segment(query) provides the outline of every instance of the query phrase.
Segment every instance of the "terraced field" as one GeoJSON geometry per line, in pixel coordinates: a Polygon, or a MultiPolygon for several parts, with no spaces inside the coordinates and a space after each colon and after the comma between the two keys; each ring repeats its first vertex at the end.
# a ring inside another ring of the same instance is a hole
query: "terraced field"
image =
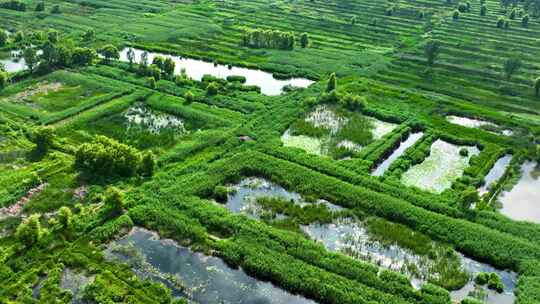
{"type": "Polygon", "coordinates": [[[445,1],[423,0],[381,1],[261,1],[202,1],[0,0],[0,61],[8,68],[0,71],[0,303],[378,303],[421,304],[540,303],[540,228],[538,215],[540,150],[539,47],[540,22],[530,0],[503,7],[500,1],[445,1]]]}

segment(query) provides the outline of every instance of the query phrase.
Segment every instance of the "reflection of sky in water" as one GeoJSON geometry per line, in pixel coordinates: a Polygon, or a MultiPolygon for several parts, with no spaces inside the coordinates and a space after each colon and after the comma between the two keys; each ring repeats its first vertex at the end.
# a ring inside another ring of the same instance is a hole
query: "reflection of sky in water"
{"type": "MultiPolygon", "coordinates": [[[[131,243],[144,254],[146,261],[162,272],[179,276],[188,290],[183,295],[189,294],[189,298],[198,303],[205,304],[223,303],[254,304],[262,304],[271,303],[284,304],[288,303],[295,304],[316,304],[314,302],[297,295],[293,295],[266,282],[259,281],[249,276],[242,271],[233,269],[226,265],[221,259],[194,252],[185,247],[181,247],[171,240],[159,240],[156,234],[136,227],[128,236],[118,241],[119,245],[131,243]]],[[[176,291],[176,295],[182,294],[176,291]]]]}
{"type": "Polygon", "coordinates": [[[535,162],[527,161],[521,167],[522,176],[517,184],[513,187],[511,191],[502,193],[500,199],[503,205],[501,212],[511,218],[517,220],[525,220],[540,223],[540,170],[535,162]]]}
{"type": "MultiPolygon", "coordinates": [[[[415,254],[411,251],[396,245],[385,246],[376,241],[372,241],[362,223],[349,219],[340,219],[330,224],[310,224],[301,228],[313,239],[321,242],[329,251],[344,252],[354,257],[372,262],[389,269],[396,271],[402,271],[402,267],[407,263],[414,263],[420,270],[429,271],[431,262],[426,258],[415,254]]],[[[517,279],[517,275],[512,272],[498,270],[487,264],[481,263],[460,255],[462,266],[467,272],[471,274],[471,280],[480,272],[495,272],[500,276],[505,286],[505,291],[501,295],[488,289],[487,294],[488,303],[504,304],[513,303],[515,297],[513,293],[517,279]]],[[[474,283],[471,281],[461,289],[450,293],[453,299],[460,300],[466,297],[474,288],[474,283]]],[[[412,282],[415,287],[420,286],[427,278],[425,276],[418,278],[413,278],[412,282]]]]}
{"type": "MultiPolygon", "coordinates": [[[[294,203],[303,206],[311,204],[302,199],[301,195],[297,193],[288,191],[282,187],[276,184],[261,178],[253,177],[243,179],[240,183],[232,187],[235,191],[227,196],[228,198],[225,207],[234,213],[241,213],[253,218],[259,218],[258,214],[263,210],[256,204],[256,199],[262,197],[268,197],[281,198],[294,201],[294,203]]],[[[339,211],[343,209],[339,206],[335,205],[323,200],[319,200],[318,203],[324,203],[330,211],[339,211]]]]}
{"type": "Polygon", "coordinates": [[[373,171],[372,176],[382,176],[384,173],[396,159],[400,157],[407,149],[413,145],[423,136],[424,132],[414,133],[410,134],[406,140],[400,143],[399,147],[386,159],[373,171]]]}
{"type": "Polygon", "coordinates": [[[498,181],[504,174],[510,163],[512,159],[512,155],[505,155],[497,160],[493,167],[485,177],[485,184],[478,190],[481,195],[487,193],[490,185],[498,181]]]}
{"type": "MultiPolygon", "coordinates": [[[[517,274],[513,272],[499,270],[490,265],[478,262],[464,256],[462,256],[462,265],[472,276],[472,280],[479,272],[494,272],[499,275],[505,287],[503,293],[497,293],[496,291],[490,290],[484,287],[483,289],[486,295],[485,302],[492,304],[514,304],[515,296],[513,292],[516,286],[517,280],[517,274]]],[[[469,283],[459,290],[451,292],[452,299],[461,300],[468,296],[470,292],[474,290],[475,285],[473,281],[470,281],[469,283]]]]}
{"type": "MultiPolygon", "coordinates": [[[[230,68],[226,65],[216,64],[199,60],[157,53],[148,52],[148,60],[150,65],[154,57],[158,56],[169,57],[175,61],[176,65],[175,73],[179,75],[182,68],[186,69],[186,74],[192,79],[200,81],[205,74],[224,79],[228,76],[244,76],[246,79],[246,85],[255,85],[261,88],[261,93],[268,95],[279,95],[282,91],[283,87],[290,85],[297,87],[307,87],[314,82],[310,80],[301,78],[293,78],[285,80],[276,79],[269,73],[260,70],[237,67],[230,68]]],[[[135,54],[135,62],[139,62],[143,51],[138,49],[133,49],[135,54]]],[[[121,51],[120,60],[127,61],[127,56],[128,48],[121,51]]]]}

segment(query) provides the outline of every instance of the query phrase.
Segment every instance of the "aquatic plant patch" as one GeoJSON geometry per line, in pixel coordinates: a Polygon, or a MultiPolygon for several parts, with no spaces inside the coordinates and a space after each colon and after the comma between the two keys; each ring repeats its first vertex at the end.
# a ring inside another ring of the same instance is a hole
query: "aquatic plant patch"
{"type": "Polygon", "coordinates": [[[435,193],[440,193],[447,189],[449,189],[454,181],[461,177],[465,169],[469,163],[469,159],[474,155],[478,155],[480,151],[477,147],[462,147],[451,144],[441,140],[437,140],[432,144],[430,154],[423,162],[412,167],[402,175],[401,182],[408,186],[414,186],[427,191],[435,193]],[[461,149],[466,149],[468,152],[466,156],[460,154],[461,149]]]}

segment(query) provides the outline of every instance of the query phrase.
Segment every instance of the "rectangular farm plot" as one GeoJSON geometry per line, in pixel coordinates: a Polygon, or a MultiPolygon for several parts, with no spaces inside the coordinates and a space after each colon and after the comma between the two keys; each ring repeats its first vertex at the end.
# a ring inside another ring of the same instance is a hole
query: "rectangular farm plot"
{"type": "Polygon", "coordinates": [[[134,146],[141,149],[156,147],[165,148],[174,145],[178,139],[201,130],[215,128],[226,127],[228,122],[216,115],[217,110],[201,104],[183,105],[183,100],[174,96],[155,94],[149,96],[144,92],[135,92],[135,93],[115,99],[88,112],[82,113],[64,125],[62,129],[66,134],[76,141],[83,141],[93,135],[103,135],[134,146]]]}
{"type": "Polygon", "coordinates": [[[38,119],[43,123],[47,123],[68,117],[73,114],[92,107],[101,103],[109,100],[116,96],[121,95],[124,89],[114,88],[89,76],[66,71],[57,71],[45,77],[35,80],[24,81],[2,92],[0,96],[0,103],[5,110],[24,117],[28,117],[38,119]]]}
{"type": "Polygon", "coordinates": [[[412,167],[402,175],[401,182],[408,186],[414,186],[427,191],[435,193],[440,193],[447,189],[449,189],[454,181],[461,177],[465,169],[469,164],[470,158],[474,155],[478,155],[480,152],[478,148],[474,146],[459,146],[448,143],[442,140],[436,140],[431,147],[431,153],[423,162],[412,167]]]}

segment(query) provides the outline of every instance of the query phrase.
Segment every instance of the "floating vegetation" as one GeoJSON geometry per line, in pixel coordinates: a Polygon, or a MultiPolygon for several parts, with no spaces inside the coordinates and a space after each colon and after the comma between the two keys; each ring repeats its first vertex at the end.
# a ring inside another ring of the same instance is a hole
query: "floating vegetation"
{"type": "Polygon", "coordinates": [[[298,295],[293,295],[276,287],[270,283],[261,281],[249,276],[242,269],[233,269],[218,258],[191,251],[190,249],[179,245],[171,240],[161,240],[156,233],[140,228],[134,228],[129,235],[110,244],[106,252],[107,259],[117,259],[127,263],[140,278],[146,278],[161,282],[173,290],[173,296],[187,298],[200,304],[229,303],[250,304],[254,303],[297,304],[314,304],[316,303],[298,295]]]}
{"type": "Polygon", "coordinates": [[[282,135],[281,140],[286,147],[294,147],[302,149],[308,153],[320,155],[328,155],[339,159],[350,156],[354,153],[359,152],[366,145],[381,138],[397,127],[398,125],[381,121],[371,117],[366,117],[359,114],[342,110],[338,110],[333,107],[324,104],[319,105],[304,118],[297,121],[282,135]]]}
{"type": "Polygon", "coordinates": [[[140,103],[131,107],[125,112],[124,116],[127,122],[127,127],[128,131],[134,128],[141,128],[154,134],[158,134],[163,130],[173,130],[179,134],[183,134],[187,133],[184,123],[179,117],[165,113],[159,113],[154,111],[140,103]]]}
{"type": "Polygon", "coordinates": [[[322,141],[317,138],[304,135],[292,135],[290,130],[288,130],[282,135],[281,140],[284,146],[287,147],[299,148],[311,154],[321,155],[323,154],[322,149],[322,141]]]}
{"type": "Polygon", "coordinates": [[[92,283],[96,277],[93,275],[89,275],[89,276],[82,272],[77,272],[70,268],[65,268],[62,274],[60,284],[60,288],[70,290],[73,296],[72,299],[72,303],[84,303],[82,299],[82,292],[85,286],[92,283]]]}
{"type": "Polygon", "coordinates": [[[225,205],[231,212],[243,214],[253,218],[283,219],[287,217],[283,212],[292,206],[282,207],[288,203],[295,205],[299,208],[305,208],[309,206],[323,205],[325,209],[331,212],[337,212],[344,209],[339,206],[335,205],[323,200],[318,200],[314,202],[309,202],[303,199],[301,195],[295,192],[291,192],[276,184],[261,178],[255,177],[250,177],[244,179],[237,184],[232,186],[225,205]],[[275,205],[283,205],[279,208],[272,210],[275,205]],[[277,201],[268,201],[271,200],[281,200],[281,202],[277,201]]]}
{"type": "Polygon", "coordinates": [[[437,140],[432,144],[430,155],[421,163],[414,166],[402,175],[402,182],[408,186],[414,186],[424,190],[436,193],[440,193],[450,188],[453,182],[463,175],[464,169],[468,166],[470,158],[474,155],[478,155],[480,151],[477,147],[462,147],[451,144],[441,140],[437,140]],[[462,148],[465,148],[468,152],[466,156],[459,153],[462,148]]]}

